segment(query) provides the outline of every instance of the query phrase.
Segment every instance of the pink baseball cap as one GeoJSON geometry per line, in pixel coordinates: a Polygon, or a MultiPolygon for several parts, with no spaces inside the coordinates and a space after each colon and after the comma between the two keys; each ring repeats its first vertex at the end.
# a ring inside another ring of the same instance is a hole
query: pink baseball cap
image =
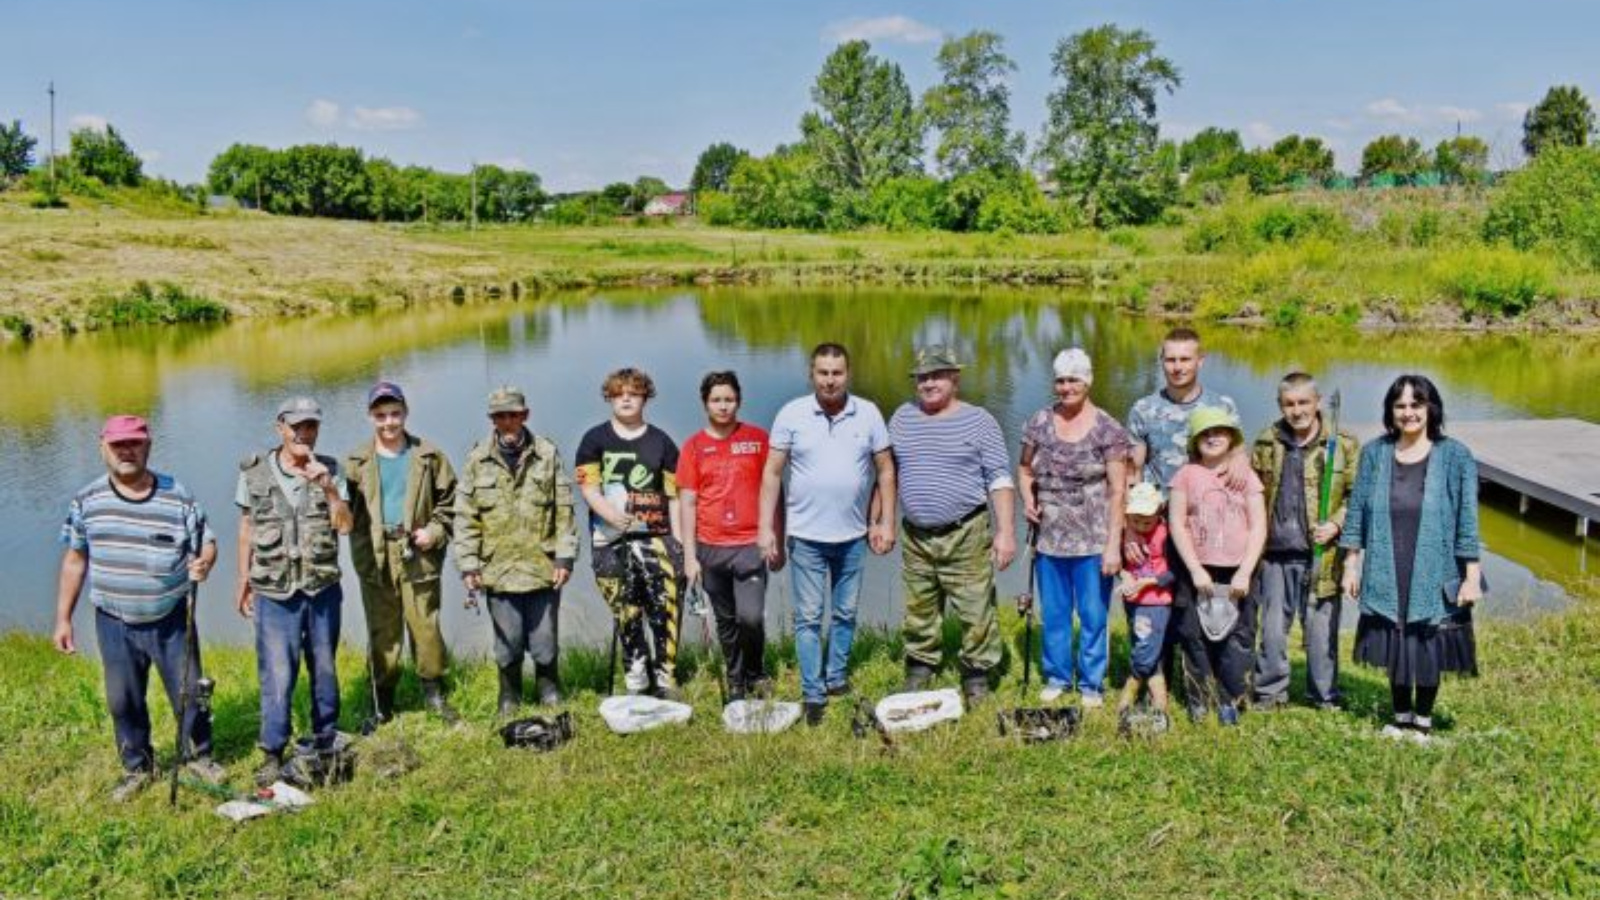
{"type": "Polygon", "coordinates": [[[114,443],[128,441],[150,441],[150,436],[147,423],[143,418],[132,415],[113,415],[106,420],[100,434],[101,438],[108,443],[114,443]]]}

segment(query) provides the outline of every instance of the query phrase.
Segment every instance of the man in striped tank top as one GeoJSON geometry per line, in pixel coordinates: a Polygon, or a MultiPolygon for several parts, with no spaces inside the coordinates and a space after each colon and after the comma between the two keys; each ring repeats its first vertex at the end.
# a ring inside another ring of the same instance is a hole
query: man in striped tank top
{"type": "Polygon", "coordinates": [[[898,474],[898,498],[903,510],[902,574],[905,591],[906,690],[925,689],[942,661],[942,620],[947,602],[963,626],[959,659],[963,692],[969,702],[981,699],[989,692],[991,671],[1002,659],[995,584],[995,571],[1006,568],[1015,556],[1014,483],[1001,429],[991,413],[958,399],[961,366],[952,348],[940,346],[918,349],[912,374],[916,382],[917,401],[903,404],[889,422],[890,441],[898,474]]]}
{"type": "MultiPolygon", "coordinates": [[[[146,693],[152,664],[157,668],[176,715],[179,707],[180,678],[187,679],[187,695],[193,697],[200,670],[197,636],[184,673],[185,645],[190,639],[183,606],[191,583],[205,581],[216,559],[216,546],[203,511],[189,490],[170,476],[149,470],[150,435],[146,422],[137,416],[121,415],[109,417],[102,430],[100,450],[109,472],[84,486],[73,499],[60,537],[66,548],[61,562],[53,643],[61,653],[76,653],[72,615],[86,580],[104,673],[106,694],[124,774],[112,791],[112,799],[122,803],[153,782],[155,763],[146,693]]],[[[211,721],[193,702],[183,712],[189,752],[174,762],[208,783],[221,783],[225,773],[211,758],[211,721]]]]}

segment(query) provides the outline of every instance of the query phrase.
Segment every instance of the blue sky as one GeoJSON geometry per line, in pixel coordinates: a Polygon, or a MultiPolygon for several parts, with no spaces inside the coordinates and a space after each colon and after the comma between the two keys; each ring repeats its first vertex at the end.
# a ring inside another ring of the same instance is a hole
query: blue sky
{"type": "Polygon", "coordinates": [[[1600,74],[1592,39],[1600,30],[1600,4],[1581,0],[1384,0],[1187,0],[935,2],[931,0],[781,3],[768,0],[461,0],[457,2],[154,0],[54,0],[7,5],[0,65],[0,119],[20,118],[36,136],[47,131],[46,83],[53,78],[59,91],[58,141],[72,125],[111,121],[146,159],[147,171],[184,181],[199,180],[213,156],[235,140],[276,146],[329,140],[409,163],[463,172],[474,160],[532,169],[554,190],[572,190],[652,174],[681,185],[704,146],[723,139],[760,153],[796,137],[811,82],[832,45],[851,36],[867,36],[878,53],[901,64],[918,94],[934,81],[939,38],[983,27],[1001,33],[1019,66],[1013,85],[1013,121],[1033,139],[1038,133],[1051,83],[1048,55],[1060,37],[1105,22],[1147,29],[1182,72],[1185,85],[1160,108],[1165,134],[1180,137],[1212,124],[1236,128],[1254,145],[1294,131],[1325,137],[1349,169],[1368,138],[1395,130],[1433,143],[1461,129],[1489,140],[1498,167],[1517,163],[1521,113],[1553,84],[1573,83],[1600,100],[1600,74]]]}

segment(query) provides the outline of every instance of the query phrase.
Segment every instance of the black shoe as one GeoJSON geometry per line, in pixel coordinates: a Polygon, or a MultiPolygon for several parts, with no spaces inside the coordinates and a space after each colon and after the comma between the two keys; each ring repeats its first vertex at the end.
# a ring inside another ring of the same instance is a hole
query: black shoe
{"type": "Polygon", "coordinates": [[[825,692],[828,697],[842,697],[850,695],[853,690],[850,682],[846,681],[839,684],[828,686],[825,692]]]}
{"type": "Polygon", "coordinates": [[[803,713],[804,719],[807,725],[813,727],[820,725],[823,720],[827,707],[825,702],[818,703],[810,701],[803,703],[803,713]]]}
{"type": "Polygon", "coordinates": [[[421,684],[424,707],[436,715],[447,725],[457,725],[460,721],[460,716],[449,703],[444,696],[441,680],[435,679],[422,679],[421,684]]]}
{"type": "Polygon", "coordinates": [[[726,698],[728,703],[738,702],[746,699],[747,695],[747,690],[742,684],[736,683],[731,683],[728,685],[726,698]]]}
{"type": "Polygon", "coordinates": [[[498,668],[499,689],[498,700],[498,714],[504,718],[512,718],[517,714],[521,701],[522,679],[522,670],[520,660],[518,663],[498,668]]]}
{"type": "Polygon", "coordinates": [[[906,667],[906,675],[903,690],[908,693],[926,690],[933,679],[935,672],[934,668],[918,662],[907,662],[906,667]]]}
{"type": "Polygon", "coordinates": [[[962,684],[963,699],[968,706],[972,706],[982,702],[987,699],[990,693],[989,679],[986,673],[971,673],[963,677],[962,684]]]}

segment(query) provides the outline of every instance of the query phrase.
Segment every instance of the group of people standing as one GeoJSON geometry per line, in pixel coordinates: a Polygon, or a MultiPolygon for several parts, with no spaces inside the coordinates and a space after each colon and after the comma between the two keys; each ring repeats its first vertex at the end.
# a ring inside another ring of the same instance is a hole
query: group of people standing
{"type": "MultiPolygon", "coordinates": [[[[1118,705],[1125,721],[1143,691],[1162,729],[1180,656],[1183,703],[1197,722],[1214,708],[1223,725],[1237,724],[1241,711],[1288,702],[1290,629],[1303,621],[1311,705],[1337,708],[1340,597],[1360,598],[1355,658],[1386,669],[1394,692],[1389,733],[1427,737],[1441,673],[1475,671],[1470,609],[1481,595],[1475,466],[1467,448],[1443,435],[1443,401],[1426,377],[1402,375],[1383,401],[1384,436],[1364,447],[1328,423],[1314,379],[1293,372],[1278,386],[1280,417],[1247,446],[1233,401],[1202,386],[1200,337],[1180,327],[1161,342],[1164,388],[1135,403],[1124,425],[1093,402],[1094,363],[1081,348],[1064,349],[1053,361],[1055,402],[1027,420],[1015,477],[998,421],[960,396],[961,361],[950,347],[919,348],[911,372],[916,394],[886,421],[874,402],[851,392],[848,350],[825,342],[810,354],[810,392],[782,406],[770,432],[739,418],[743,390],[735,372],[710,372],[699,386],[707,423],[680,446],[644,416],[656,386],[643,370],[620,368],[601,385],[611,416],[582,435],[570,470],[553,440],[530,432],[524,393],[504,386],[488,396],[489,433],[469,450],[459,477],[445,452],[405,428],[409,407],[399,385],[379,381],[366,396],[374,435],[341,460],[315,452],[323,412],[310,397],[287,399],[276,414],[277,445],[242,462],[235,499],[240,511],[237,611],[254,619],[261,699],[259,782],[276,780],[290,744],[290,705],[302,658],[311,683],[311,748],[335,742],[340,700],[335,667],[341,607],[339,536],[347,534],[368,623],[368,663],[377,722],[393,716],[404,637],[409,636],[425,707],[449,723],[459,719],[445,695],[446,651],[439,618],[445,555],[451,547],[471,605],[486,594],[499,673],[499,713],[510,717],[522,702],[523,657],[532,656],[537,702],[559,704],[559,598],[579,556],[574,486],[587,505],[594,579],[614,617],[627,691],[681,700],[675,663],[685,594],[703,590],[713,607],[731,700],[773,693],[765,661],[765,596],[769,574],[789,567],[804,719],[821,723],[830,699],[851,693],[849,662],[865,555],[900,551],[904,595],[905,689],[926,689],[942,668],[944,616],[959,620],[958,682],[970,703],[990,692],[1003,656],[994,578],[1019,555],[1014,513],[1019,493],[1043,620],[1043,703],[1075,693],[1086,710],[1105,705],[1110,600],[1120,597],[1129,620],[1131,671],[1118,705]]],[[[149,469],[149,426],[135,416],[112,416],[100,434],[107,473],[76,494],[66,520],[54,644],[74,652],[72,612],[87,581],[124,774],[113,796],[131,797],[154,777],[146,690],[154,664],[173,703],[200,671],[198,647],[182,608],[216,561],[215,537],[203,509],[178,481],[149,469]]],[[[209,782],[224,775],[210,757],[210,721],[188,706],[178,764],[209,782]]]]}

